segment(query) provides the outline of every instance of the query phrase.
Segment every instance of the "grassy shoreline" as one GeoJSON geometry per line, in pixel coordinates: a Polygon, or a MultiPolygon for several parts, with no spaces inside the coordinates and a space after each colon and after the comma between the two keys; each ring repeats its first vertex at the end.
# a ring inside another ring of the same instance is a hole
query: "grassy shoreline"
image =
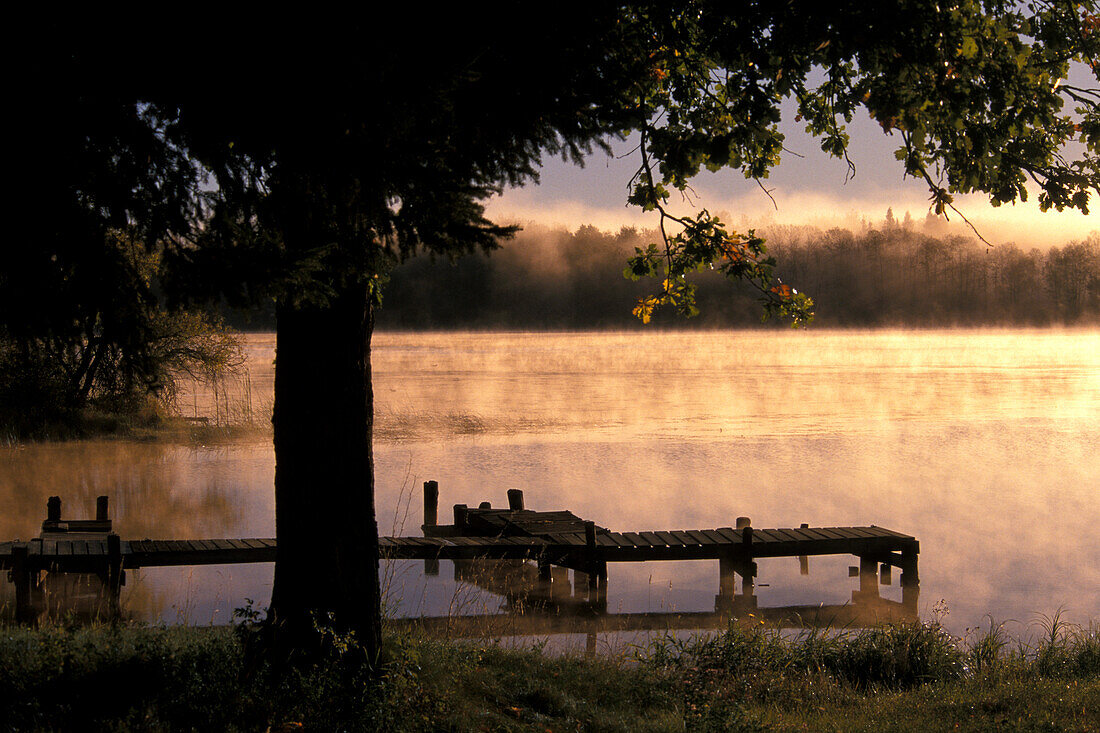
{"type": "Polygon", "coordinates": [[[549,656],[538,650],[505,649],[492,643],[447,641],[416,634],[387,634],[383,671],[375,682],[359,660],[354,639],[326,637],[325,652],[308,666],[279,670],[249,661],[246,627],[151,627],[139,625],[0,629],[0,727],[13,730],[308,730],[673,731],[766,730],[1100,730],[1100,628],[1073,629],[1055,621],[1048,637],[1027,643],[1008,639],[996,628],[964,645],[931,622],[838,633],[805,632],[793,638],[764,627],[734,627],[716,636],[666,639],[628,656],[549,656]]]}

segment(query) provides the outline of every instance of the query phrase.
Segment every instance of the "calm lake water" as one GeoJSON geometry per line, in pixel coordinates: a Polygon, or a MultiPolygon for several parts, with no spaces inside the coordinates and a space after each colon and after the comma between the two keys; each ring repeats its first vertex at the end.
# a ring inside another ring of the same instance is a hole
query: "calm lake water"
{"type": "MultiPolygon", "coordinates": [[[[421,482],[439,480],[442,518],[453,503],[506,505],[506,489],[524,488],[528,509],[567,509],[617,531],[729,526],[746,514],[756,527],[874,524],[912,534],[921,541],[921,616],[948,610],[942,621],[956,634],[993,620],[1027,623],[1060,610],[1074,623],[1100,619],[1100,330],[819,331],[800,332],[604,333],[378,333],[374,341],[378,521],[384,534],[419,534],[421,482]]],[[[274,455],[267,435],[204,446],[101,441],[0,448],[0,538],[37,536],[48,495],[62,495],[67,517],[90,516],[96,494],[110,494],[116,531],[129,539],[272,536],[274,455]]],[[[263,607],[270,596],[271,565],[131,571],[122,602],[136,618],[196,623],[223,622],[250,597],[263,607]]],[[[608,603],[612,611],[712,611],[718,582],[716,562],[612,565],[608,603]]],[[[402,615],[495,611],[502,600],[454,581],[446,561],[438,578],[424,578],[420,562],[385,563],[390,612],[402,615]]],[[[759,562],[760,605],[845,603],[856,586],[845,558],[811,558],[811,575],[801,576],[795,558],[759,562]]],[[[270,407],[274,337],[249,336],[249,379],[228,391],[230,413],[251,401],[255,413],[270,407]]],[[[180,401],[184,414],[214,415],[211,394],[201,389],[180,401]]],[[[10,585],[2,584],[0,602],[11,597],[10,585]]],[[[884,595],[901,597],[895,584],[884,595]]]]}

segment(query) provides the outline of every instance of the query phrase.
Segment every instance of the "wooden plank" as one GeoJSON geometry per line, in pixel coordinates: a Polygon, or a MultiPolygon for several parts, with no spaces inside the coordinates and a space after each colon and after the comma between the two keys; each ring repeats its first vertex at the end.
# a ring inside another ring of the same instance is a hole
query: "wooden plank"
{"type": "Polygon", "coordinates": [[[833,540],[844,539],[848,539],[848,537],[841,533],[836,531],[835,528],[815,528],[815,531],[833,540]]]}
{"type": "Polygon", "coordinates": [[[843,528],[836,528],[845,535],[847,539],[866,539],[872,536],[856,527],[841,527],[843,528]]]}
{"type": "MultiPolygon", "coordinates": [[[[776,530],[772,529],[759,529],[753,528],[753,542],[759,544],[780,542],[787,541],[781,536],[776,534],[776,530]]],[[[731,530],[741,538],[743,530],[731,530]]]]}
{"type": "Polygon", "coordinates": [[[724,545],[730,542],[716,530],[701,530],[710,540],[712,544],[724,545]]]}
{"type": "Polygon", "coordinates": [[[662,543],[671,547],[683,547],[682,541],[673,537],[671,533],[658,529],[654,534],[661,538],[662,543]]]}
{"type": "Polygon", "coordinates": [[[584,536],[576,533],[553,533],[547,536],[553,543],[570,546],[583,546],[585,543],[584,536]]]}
{"type": "Polygon", "coordinates": [[[813,539],[821,541],[827,541],[833,539],[816,528],[803,528],[802,532],[813,539]]]}
{"type": "Polygon", "coordinates": [[[235,549],[231,542],[226,539],[214,539],[210,540],[218,551],[231,551],[235,549]]]}
{"type": "Polygon", "coordinates": [[[44,540],[41,545],[41,553],[43,557],[50,558],[56,557],[58,552],[58,544],[56,540],[44,540]]]}
{"type": "Polygon", "coordinates": [[[72,556],[88,556],[88,543],[84,540],[72,540],[73,549],[72,556]]]}
{"type": "Polygon", "coordinates": [[[631,541],[624,537],[622,533],[618,532],[610,532],[607,536],[615,542],[618,547],[633,547],[634,545],[631,541]]]}
{"type": "Polygon", "coordinates": [[[694,538],[699,545],[712,545],[717,543],[702,530],[687,530],[687,534],[694,538]]]}
{"type": "Polygon", "coordinates": [[[657,533],[649,531],[644,531],[638,534],[652,546],[657,547],[662,547],[666,545],[667,541],[659,536],[657,533]]]}
{"type": "Polygon", "coordinates": [[[882,532],[888,533],[890,535],[902,539],[915,539],[911,536],[892,530],[886,528],[878,527],[873,527],[882,532]]]}
{"type": "Polygon", "coordinates": [[[698,544],[695,539],[691,537],[688,533],[682,530],[671,530],[670,533],[680,541],[685,546],[693,546],[698,544]]]}
{"type": "Polygon", "coordinates": [[[639,533],[633,532],[624,532],[623,535],[634,547],[646,547],[650,546],[650,542],[644,538],[639,533]]]}
{"type": "MultiPolygon", "coordinates": [[[[799,542],[799,538],[793,534],[790,530],[782,529],[769,529],[768,532],[782,542],[795,543],[799,542]]],[[[756,534],[754,531],[754,542],[756,539],[756,534]]]]}
{"type": "Polygon", "coordinates": [[[597,545],[603,547],[617,547],[618,545],[607,533],[597,533],[596,540],[597,545]]]}
{"type": "Polygon", "coordinates": [[[252,549],[264,549],[265,546],[261,540],[256,538],[241,538],[240,542],[244,544],[247,548],[252,549]]]}
{"type": "Polygon", "coordinates": [[[729,543],[734,544],[741,544],[743,539],[740,532],[730,527],[722,527],[714,530],[729,543]]]}

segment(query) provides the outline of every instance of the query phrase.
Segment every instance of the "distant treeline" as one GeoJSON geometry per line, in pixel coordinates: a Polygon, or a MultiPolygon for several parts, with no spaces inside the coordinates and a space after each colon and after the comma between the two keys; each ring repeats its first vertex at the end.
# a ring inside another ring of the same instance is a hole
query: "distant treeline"
{"type": "MultiPolygon", "coordinates": [[[[1100,238],[1026,252],[1011,243],[991,247],[972,239],[898,221],[890,213],[883,222],[857,230],[779,227],[763,232],[784,282],[810,294],[817,303],[817,324],[848,326],[1044,325],[1100,322],[1100,238]]],[[[637,299],[658,287],[655,281],[630,282],[621,273],[634,248],[658,240],[655,233],[626,228],[611,234],[586,225],[575,231],[527,229],[490,256],[475,253],[453,263],[417,257],[395,269],[386,288],[377,326],[392,329],[508,328],[527,329],[631,328],[639,325],[630,312],[637,299]]],[[[760,323],[760,309],[751,290],[705,272],[698,278],[700,316],[688,322],[671,312],[654,319],[664,326],[748,326],[760,323]]]]}

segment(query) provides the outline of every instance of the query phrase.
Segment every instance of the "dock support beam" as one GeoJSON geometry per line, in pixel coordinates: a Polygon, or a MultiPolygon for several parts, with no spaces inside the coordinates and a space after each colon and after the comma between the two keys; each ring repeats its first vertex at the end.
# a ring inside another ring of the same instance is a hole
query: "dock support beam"
{"type": "Polygon", "coordinates": [[[519,489],[509,489],[507,492],[509,510],[514,511],[520,511],[524,510],[524,500],[523,491],[519,489]]]}
{"type": "Polygon", "coordinates": [[[21,543],[12,547],[12,568],[10,576],[15,588],[16,601],[15,606],[15,619],[18,624],[33,625],[37,617],[37,613],[33,605],[33,595],[37,589],[39,572],[31,568],[28,552],[28,547],[26,543],[21,543]]]}
{"type": "MultiPolygon", "coordinates": [[[[113,620],[118,619],[120,614],[120,597],[123,580],[123,572],[122,568],[123,562],[120,537],[112,532],[107,537],[108,563],[106,581],[106,588],[108,596],[108,615],[113,620]]],[[[101,521],[106,521],[104,517],[101,521]]]]}
{"type": "Polygon", "coordinates": [[[736,581],[735,574],[736,561],[733,556],[719,557],[719,592],[715,599],[715,612],[722,613],[730,611],[733,606],[735,595],[735,585],[736,581]]]}
{"type": "MultiPolygon", "coordinates": [[[[438,499],[439,495],[438,482],[433,480],[424,482],[423,486],[424,494],[424,502],[423,531],[426,537],[430,527],[438,526],[438,499]]],[[[440,571],[439,559],[425,559],[424,564],[424,575],[429,576],[438,576],[440,571]]]]}
{"type": "Polygon", "coordinates": [[[919,599],[919,581],[918,566],[919,546],[914,542],[912,546],[902,550],[902,556],[900,584],[902,589],[902,605],[915,612],[919,599]]]}
{"type": "Polygon", "coordinates": [[[879,588],[878,577],[879,563],[873,558],[860,556],[859,561],[859,590],[852,593],[852,603],[873,602],[879,598],[879,588]]]}

